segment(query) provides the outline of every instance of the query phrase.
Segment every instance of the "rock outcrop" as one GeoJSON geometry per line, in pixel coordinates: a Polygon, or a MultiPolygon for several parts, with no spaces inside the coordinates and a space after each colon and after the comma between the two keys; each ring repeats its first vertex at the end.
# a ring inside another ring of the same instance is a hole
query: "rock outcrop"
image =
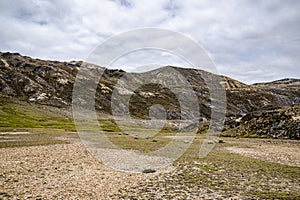
{"type": "Polygon", "coordinates": [[[295,105],[293,106],[283,107],[279,109],[266,111],[257,111],[249,113],[244,116],[237,119],[232,119],[227,121],[226,123],[224,135],[227,136],[237,136],[264,137],[275,138],[296,139],[300,139],[300,105],[295,105]]]}

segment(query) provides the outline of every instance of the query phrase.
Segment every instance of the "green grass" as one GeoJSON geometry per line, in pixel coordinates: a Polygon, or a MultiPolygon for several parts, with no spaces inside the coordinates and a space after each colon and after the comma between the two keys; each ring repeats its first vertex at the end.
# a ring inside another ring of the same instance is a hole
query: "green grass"
{"type": "MultiPolygon", "coordinates": [[[[199,148],[203,140],[199,139],[194,143],[193,143],[186,153],[176,162],[181,168],[180,177],[180,181],[185,182],[189,182],[193,185],[200,185],[216,190],[223,190],[229,193],[235,193],[239,190],[243,196],[255,196],[260,199],[298,199],[300,194],[296,187],[300,180],[300,168],[298,167],[283,165],[284,164],[273,163],[256,159],[228,153],[216,150],[211,151],[208,156],[204,158],[198,158],[199,148]],[[196,167],[206,172],[207,173],[195,173],[195,171],[190,169],[195,169],[196,167]],[[286,190],[286,187],[290,187],[290,190],[286,190]]],[[[222,146],[226,144],[218,144],[222,146]]]]}
{"type": "Polygon", "coordinates": [[[14,101],[10,101],[2,97],[0,100],[0,148],[28,146],[50,145],[55,144],[59,144],[70,143],[66,140],[60,138],[65,137],[76,137],[75,131],[75,127],[73,121],[62,113],[63,112],[59,113],[59,109],[45,106],[31,104],[23,102],[14,101]],[[29,132],[26,134],[17,134],[17,132],[29,132]],[[16,132],[13,134],[8,133],[3,135],[3,132],[16,132]]]}
{"type": "Polygon", "coordinates": [[[123,149],[138,150],[142,152],[148,152],[153,151],[162,147],[166,145],[171,139],[163,137],[166,135],[170,135],[174,134],[172,132],[168,132],[164,130],[160,132],[156,135],[152,137],[148,137],[144,138],[138,137],[139,133],[145,133],[149,132],[149,130],[136,127],[133,127],[129,125],[126,127],[130,133],[136,133],[137,135],[137,136],[132,135],[127,133],[122,132],[118,126],[111,120],[100,120],[100,124],[101,130],[103,130],[111,142],[116,145],[123,149]]]}
{"type": "Polygon", "coordinates": [[[164,136],[172,136],[176,134],[176,132],[168,127],[164,127],[163,129],[159,131],[152,129],[144,129],[136,125],[132,124],[128,124],[125,128],[127,132],[121,130],[115,122],[111,119],[100,119],[99,122],[101,129],[106,135],[112,143],[124,149],[137,150],[143,152],[150,152],[161,148],[170,142],[173,139],[164,136]],[[158,133],[155,135],[143,138],[144,137],[139,137],[139,134],[144,134],[151,133],[156,132],[158,133]],[[136,133],[134,134],[131,133],[136,133]]]}
{"type": "Polygon", "coordinates": [[[217,169],[215,168],[203,166],[198,167],[202,170],[207,171],[217,171],[217,169]]]}
{"type": "Polygon", "coordinates": [[[42,146],[47,145],[62,144],[66,144],[70,142],[60,140],[50,139],[52,140],[46,139],[48,140],[32,140],[24,141],[6,142],[0,142],[0,148],[7,148],[16,147],[33,146],[42,146]]]}
{"type": "Polygon", "coordinates": [[[40,110],[31,105],[21,104],[16,104],[2,103],[0,106],[0,127],[4,127],[25,128],[44,128],[63,129],[71,131],[74,131],[75,129],[72,119],[64,117],[52,116],[47,115],[40,110]]]}
{"type": "MultiPolygon", "coordinates": [[[[219,194],[228,198],[235,196],[248,197],[251,199],[300,199],[299,189],[300,173],[300,168],[286,165],[268,162],[235,154],[228,153],[221,151],[217,148],[210,152],[206,158],[198,158],[200,148],[203,141],[203,136],[198,136],[188,150],[174,163],[175,169],[169,172],[160,174],[145,183],[140,183],[136,188],[126,188],[121,191],[124,196],[130,194],[129,198],[138,199],[148,199],[149,195],[147,191],[156,189],[164,192],[164,198],[169,199],[173,199],[175,194],[174,188],[176,188],[178,194],[183,196],[187,193],[198,193],[207,189],[213,193],[219,194]]],[[[216,144],[221,147],[229,144],[226,142],[216,144]]],[[[153,194],[151,197],[156,197],[153,194]]]]}
{"type": "MultiPolygon", "coordinates": [[[[74,132],[76,131],[74,123],[71,119],[60,114],[58,109],[55,114],[50,112],[47,109],[56,109],[49,107],[44,108],[38,105],[33,105],[21,102],[21,103],[16,102],[14,103],[0,101],[0,131],[4,132],[15,131],[30,130],[30,134],[24,135],[10,135],[8,140],[1,137],[0,147],[12,147],[23,146],[42,145],[64,143],[67,141],[56,140],[52,130],[58,129],[56,131],[64,134],[67,132],[74,132]],[[43,134],[36,134],[34,130],[43,130],[43,134]]],[[[88,131],[98,131],[102,130],[114,144],[118,145],[122,148],[127,149],[139,150],[145,152],[152,151],[165,145],[171,140],[161,136],[166,135],[173,135],[172,130],[164,129],[159,133],[153,137],[145,138],[139,138],[123,133],[113,120],[109,119],[99,119],[100,128],[97,124],[95,128],[95,126],[86,121],[83,127],[77,127],[81,130],[88,131]]],[[[128,125],[129,131],[137,133],[151,131],[151,130],[140,129],[139,127],[128,125]]]]}
{"type": "MultiPolygon", "coordinates": [[[[0,142],[0,148],[23,146],[44,145],[62,143],[66,143],[66,141],[57,140],[55,135],[52,130],[64,134],[67,132],[75,132],[76,130],[73,120],[59,113],[59,109],[55,111],[58,113],[52,113],[47,110],[56,108],[47,107],[45,108],[39,105],[33,105],[21,102],[17,102],[13,103],[0,101],[0,131],[5,132],[30,130],[30,134],[22,135],[10,135],[8,139],[2,138],[6,135],[2,135],[0,142]],[[37,134],[35,130],[43,130],[43,134],[37,134]]],[[[124,134],[112,119],[99,119],[100,128],[97,124],[95,128],[95,126],[86,121],[82,127],[76,127],[81,130],[86,131],[104,131],[105,133],[112,142],[122,148],[127,149],[139,150],[145,152],[153,151],[167,144],[171,140],[168,138],[164,138],[165,135],[174,135],[173,131],[166,128],[162,129],[156,136],[145,138],[139,138],[128,134],[124,134]]],[[[138,126],[134,126],[128,125],[129,131],[137,133],[144,132],[152,132],[153,130],[140,129],[138,126]]]]}
{"type": "Polygon", "coordinates": [[[55,144],[65,144],[76,138],[78,138],[77,134],[74,132],[69,132],[62,129],[55,129],[47,128],[49,129],[39,128],[13,128],[15,129],[9,128],[2,128],[0,129],[2,133],[0,136],[0,148],[16,147],[29,146],[52,145],[55,144]],[[27,132],[24,134],[17,134],[20,132],[27,132]],[[4,135],[3,132],[8,132],[4,135]]]}

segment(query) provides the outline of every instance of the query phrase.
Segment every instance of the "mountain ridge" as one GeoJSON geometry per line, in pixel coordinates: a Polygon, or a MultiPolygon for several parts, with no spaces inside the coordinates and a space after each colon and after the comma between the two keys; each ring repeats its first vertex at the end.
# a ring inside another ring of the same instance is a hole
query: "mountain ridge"
{"type": "MultiPolygon", "coordinates": [[[[120,86],[120,80],[125,74],[131,76],[135,73],[127,73],[120,69],[108,69],[80,61],[61,62],[48,60],[34,59],[27,56],[23,56],[18,53],[0,52],[0,94],[35,104],[47,105],[57,107],[70,107],[72,103],[72,98],[73,86],[79,69],[86,66],[98,67],[104,71],[98,85],[95,98],[96,105],[96,109],[100,112],[111,114],[111,98],[114,90],[126,94],[123,85],[120,86]]],[[[209,93],[209,89],[202,77],[207,76],[213,79],[219,79],[225,90],[227,102],[227,121],[232,121],[253,112],[273,110],[288,106],[299,105],[300,101],[300,79],[283,79],[270,82],[253,84],[249,85],[226,76],[213,74],[202,70],[193,69],[170,66],[165,66],[176,70],[188,81],[198,98],[200,116],[205,120],[210,118],[212,107],[212,100],[209,93]]],[[[155,104],[160,104],[167,110],[167,119],[180,119],[180,110],[178,100],[167,88],[152,84],[143,86],[134,91],[129,91],[132,92],[130,110],[131,114],[135,117],[148,119],[149,111],[150,107],[155,104]],[[146,95],[150,93],[154,95],[146,95]]],[[[181,92],[188,92],[183,88],[179,88],[181,92]]],[[[152,72],[145,72],[145,75],[150,75],[152,72]]],[[[167,80],[168,76],[162,77],[167,80]]]]}

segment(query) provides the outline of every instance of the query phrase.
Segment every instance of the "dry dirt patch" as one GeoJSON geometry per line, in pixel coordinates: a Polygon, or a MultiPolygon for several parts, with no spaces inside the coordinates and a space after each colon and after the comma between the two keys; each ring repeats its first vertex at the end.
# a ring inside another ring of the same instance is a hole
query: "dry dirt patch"
{"type": "Polygon", "coordinates": [[[0,135],[20,135],[29,134],[29,132],[25,131],[21,131],[23,132],[0,132],[0,135]]]}
{"type": "Polygon", "coordinates": [[[31,198],[36,199],[83,199],[87,198],[94,199],[108,199],[111,194],[115,193],[122,187],[128,185],[134,186],[137,183],[155,174],[147,174],[129,173],[114,171],[106,168],[97,161],[87,152],[82,144],[59,144],[48,146],[39,146],[12,148],[4,148],[0,149],[1,160],[0,163],[0,199],[7,199],[16,198],[27,199],[31,198]]]}
{"type": "Polygon", "coordinates": [[[294,166],[300,167],[300,142],[294,141],[272,140],[239,139],[239,143],[233,140],[225,140],[230,144],[220,149],[228,152],[237,154],[266,161],[294,166]]]}

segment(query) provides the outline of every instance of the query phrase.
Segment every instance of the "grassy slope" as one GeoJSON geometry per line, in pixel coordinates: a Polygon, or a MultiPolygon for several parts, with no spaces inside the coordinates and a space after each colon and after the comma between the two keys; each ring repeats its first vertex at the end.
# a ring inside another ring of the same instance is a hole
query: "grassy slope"
{"type": "Polygon", "coordinates": [[[72,133],[75,129],[72,119],[69,118],[67,112],[65,111],[45,106],[32,105],[27,103],[16,101],[12,103],[11,99],[1,97],[0,102],[0,148],[10,147],[27,146],[46,145],[63,143],[67,143],[69,142],[61,137],[74,137],[76,133],[72,133]]]}
{"type": "Polygon", "coordinates": [[[49,111],[54,108],[46,106],[41,106],[33,105],[21,102],[17,102],[11,103],[7,101],[2,101],[0,104],[0,127],[28,128],[54,128],[70,130],[74,130],[73,121],[68,116],[64,116],[64,113],[56,113],[49,111]]]}

